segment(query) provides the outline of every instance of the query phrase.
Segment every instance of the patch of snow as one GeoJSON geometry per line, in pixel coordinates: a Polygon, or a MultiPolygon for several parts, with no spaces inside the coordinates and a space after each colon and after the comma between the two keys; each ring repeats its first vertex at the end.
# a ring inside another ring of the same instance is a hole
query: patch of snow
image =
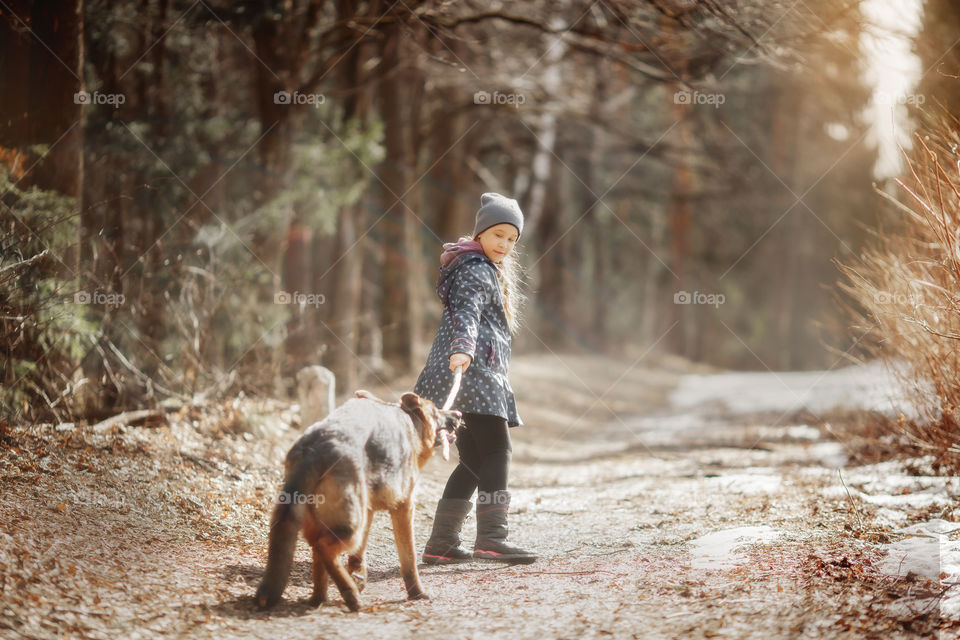
{"type": "Polygon", "coordinates": [[[767,526],[749,526],[717,531],[704,535],[691,542],[691,568],[696,569],[719,570],[725,570],[733,568],[748,561],[746,551],[750,545],[768,543],[780,537],[783,533],[767,526]]]}
{"type": "Polygon", "coordinates": [[[778,475],[750,473],[742,474],[725,474],[720,476],[705,478],[705,482],[718,485],[727,492],[746,495],[755,495],[772,493],[779,489],[782,483],[782,477],[778,475]]]}
{"type": "MultiPolygon", "coordinates": [[[[839,498],[843,498],[847,496],[847,491],[839,482],[834,485],[829,485],[822,488],[821,493],[823,497],[832,499],[839,498]]],[[[854,490],[850,491],[850,495],[856,495],[856,491],[854,490]]]]}
{"type": "Polygon", "coordinates": [[[845,466],[848,460],[848,457],[842,443],[836,442],[823,442],[812,445],[809,451],[813,457],[817,459],[823,466],[834,468],[845,466]]]}
{"type": "Polygon", "coordinates": [[[882,572],[892,576],[902,577],[911,572],[924,578],[947,583],[954,583],[945,593],[940,602],[941,615],[954,619],[960,618],[960,589],[957,585],[960,578],[960,540],[951,540],[950,537],[960,531],[960,524],[939,519],[932,520],[900,528],[897,532],[910,536],[887,545],[887,556],[879,567],[882,572]]]}
{"type": "Polygon", "coordinates": [[[820,466],[811,466],[798,469],[796,472],[800,477],[821,478],[837,474],[835,469],[830,469],[820,466]]]}
{"type": "Polygon", "coordinates": [[[892,477],[896,475],[908,475],[902,462],[897,460],[889,460],[871,465],[865,465],[844,470],[843,475],[844,479],[848,485],[853,484],[861,484],[873,481],[879,478],[892,477]]]}
{"type": "MultiPolygon", "coordinates": [[[[899,508],[903,510],[913,510],[935,505],[950,504],[960,493],[960,478],[953,476],[918,476],[907,473],[900,461],[887,461],[887,462],[844,470],[844,480],[851,496],[857,497],[867,503],[889,508],[899,508]]],[[[838,479],[834,485],[824,490],[824,495],[831,497],[845,496],[846,492],[838,479]]]]}
{"type": "Polygon", "coordinates": [[[925,490],[943,490],[949,495],[955,496],[960,494],[960,478],[953,476],[923,476],[901,475],[890,475],[864,483],[862,487],[864,491],[871,493],[887,492],[910,493],[925,490]]]}
{"type": "Polygon", "coordinates": [[[611,425],[612,427],[622,429],[637,435],[646,432],[654,432],[675,433],[693,430],[700,430],[709,425],[710,421],[705,417],[693,412],[684,412],[676,414],[663,414],[643,415],[632,418],[625,422],[611,425]]]}
{"type": "Polygon", "coordinates": [[[901,507],[909,509],[918,509],[936,505],[943,505],[953,502],[950,497],[942,488],[933,490],[919,491],[907,494],[892,495],[888,494],[880,494],[872,495],[861,492],[852,491],[852,495],[857,495],[867,503],[887,507],[901,507]]]}
{"type": "Polygon", "coordinates": [[[897,510],[884,507],[878,509],[874,515],[874,521],[881,526],[898,526],[908,519],[908,515],[902,511],[897,510]]]}
{"type": "MultiPolygon", "coordinates": [[[[899,460],[886,462],[849,469],[844,472],[846,488],[839,481],[824,490],[824,495],[830,497],[844,497],[847,492],[864,502],[879,506],[874,515],[874,524],[895,527],[895,533],[906,537],[884,546],[888,554],[878,568],[890,576],[903,577],[910,573],[929,580],[942,581],[942,586],[950,587],[938,601],[930,598],[930,606],[939,605],[941,616],[960,620],[960,540],[954,540],[960,533],[960,524],[936,519],[903,527],[912,511],[932,505],[952,504],[960,493],[960,478],[939,476],[918,476],[909,474],[899,460]]],[[[926,606],[922,601],[912,604],[926,606]]]]}
{"type": "Polygon", "coordinates": [[[903,399],[905,395],[899,383],[880,361],[826,371],[765,372],[727,372],[715,374],[690,374],[682,376],[668,400],[675,408],[691,408],[701,405],[720,402],[733,412],[746,414],[767,411],[789,412],[806,409],[816,414],[838,409],[881,411],[894,416],[898,411],[912,412],[903,399]]]}
{"type": "Polygon", "coordinates": [[[803,424],[805,425],[796,425],[787,427],[786,432],[787,436],[794,439],[815,440],[820,439],[821,435],[819,429],[803,424]]]}

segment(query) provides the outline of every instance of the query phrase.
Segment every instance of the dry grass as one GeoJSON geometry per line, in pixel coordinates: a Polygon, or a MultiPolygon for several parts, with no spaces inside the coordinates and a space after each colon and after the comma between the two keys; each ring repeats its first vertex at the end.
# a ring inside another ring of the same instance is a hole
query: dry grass
{"type": "Polygon", "coordinates": [[[857,333],[868,334],[867,349],[890,364],[910,393],[920,416],[887,423],[899,443],[912,454],[934,455],[936,468],[949,472],[960,470],[960,330],[960,126],[955,122],[931,134],[916,137],[916,152],[908,161],[910,180],[897,180],[902,192],[899,198],[883,194],[902,214],[891,229],[878,229],[870,247],[851,263],[839,265],[845,277],[839,287],[854,302],[850,307],[856,319],[857,333]]]}

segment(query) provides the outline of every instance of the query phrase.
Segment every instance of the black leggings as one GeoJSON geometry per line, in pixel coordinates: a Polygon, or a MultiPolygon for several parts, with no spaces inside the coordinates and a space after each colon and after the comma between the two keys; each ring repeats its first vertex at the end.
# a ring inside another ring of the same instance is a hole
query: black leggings
{"type": "Polygon", "coordinates": [[[503,418],[491,415],[468,413],[464,413],[463,418],[467,428],[458,430],[456,443],[459,453],[459,463],[449,477],[443,493],[443,498],[470,500],[474,491],[489,492],[506,489],[512,449],[507,421],[503,418]]]}

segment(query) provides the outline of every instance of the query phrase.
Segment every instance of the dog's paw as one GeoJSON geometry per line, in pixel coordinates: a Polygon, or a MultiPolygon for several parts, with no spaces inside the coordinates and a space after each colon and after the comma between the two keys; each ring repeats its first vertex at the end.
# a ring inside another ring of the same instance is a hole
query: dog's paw
{"type": "Polygon", "coordinates": [[[318,607],[322,605],[326,602],[326,598],[323,596],[318,594],[314,594],[307,602],[308,606],[313,607],[318,607]]]}
{"type": "Polygon", "coordinates": [[[366,585],[366,576],[362,574],[354,573],[350,573],[351,577],[355,583],[359,592],[363,591],[366,585]]]}
{"type": "Polygon", "coordinates": [[[268,588],[261,586],[254,597],[254,602],[256,607],[262,610],[274,607],[280,600],[280,594],[272,593],[268,588]]]}
{"type": "Polygon", "coordinates": [[[408,595],[408,600],[429,600],[430,596],[425,592],[421,591],[410,593],[408,595]]]}

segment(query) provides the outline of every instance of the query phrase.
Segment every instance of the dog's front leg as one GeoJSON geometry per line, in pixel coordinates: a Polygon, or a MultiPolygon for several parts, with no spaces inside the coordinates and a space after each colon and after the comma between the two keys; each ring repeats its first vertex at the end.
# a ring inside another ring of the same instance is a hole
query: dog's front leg
{"type": "Polygon", "coordinates": [[[428,598],[421,585],[415,558],[413,528],[414,502],[411,500],[390,511],[394,533],[402,574],[409,599],[424,599],[428,598]]]}

